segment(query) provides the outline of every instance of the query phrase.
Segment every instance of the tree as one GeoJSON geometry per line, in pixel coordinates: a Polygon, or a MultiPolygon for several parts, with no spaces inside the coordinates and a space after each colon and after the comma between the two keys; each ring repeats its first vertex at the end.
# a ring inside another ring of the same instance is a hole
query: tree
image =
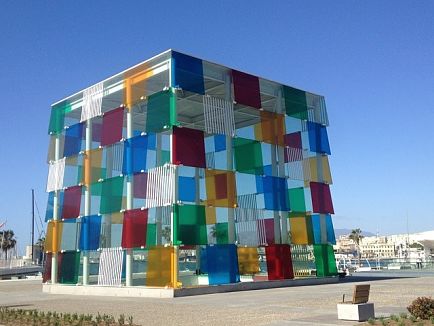
{"type": "Polygon", "coordinates": [[[4,231],[0,231],[0,237],[1,241],[0,244],[1,248],[5,254],[5,260],[7,260],[8,249],[9,250],[15,248],[16,242],[17,242],[15,238],[14,240],[14,231],[10,230],[2,230],[4,231]]]}
{"type": "Polygon", "coordinates": [[[349,239],[353,240],[356,246],[357,255],[358,259],[358,264],[360,267],[360,260],[361,256],[360,247],[360,243],[363,237],[361,228],[360,230],[358,227],[357,229],[353,229],[349,235],[349,239]]]}

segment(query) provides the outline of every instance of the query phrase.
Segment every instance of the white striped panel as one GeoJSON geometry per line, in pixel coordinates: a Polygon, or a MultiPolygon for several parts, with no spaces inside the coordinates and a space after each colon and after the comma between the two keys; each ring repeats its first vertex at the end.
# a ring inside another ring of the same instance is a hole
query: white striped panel
{"type": "Polygon", "coordinates": [[[324,97],[310,93],[306,93],[306,98],[308,109],[308,121],[309,121],[321,124],[327,126],[329,125],[328,117],[326,109],[324,97]]]}
{"type": "Polygon", "coordinates": [[[257,225],[258,235],[259,245],[266,245],[267,243],[266,237],[265,224],[264,219],[260,219],[257,221],[257,225]]]}
{"type": "Polygon", "coordinates": [[[233,102],[218,98],[209,96],[210,95],[204,95],[203,98],[204,111],[205,125],[205,131],[210,134],[222,134],[227,135],[233,137],[235,133],[235,124],[234,117],[233,102]]]}
{"type": "Polygon", "coordinates": [[[103,86],[102,81],[90,87],[83,91],[83,102],[80,121],[82,122],[94,117],[101,115],[102,111],[103,86]]]}
{"type": "Polygon", "coordinates": [[[329,121],[327,111],[324,97],[321,97],[320,102],[320,111],[322,124],[323,124],[327,126],[329,125],[329,121]]]}
{"type": "Polygon", "coordinates": [[[166,164],[165,165],[148,170],[147,183],[147,195],[145,207],[148,208],[164,206],[172,204],[174,201],[174,196],[173,192],[174,188],[176,165],[166,164]]]}
{"type": "Polygon", "coordinates": [[[50,162],[49,167],[49,171],[48,175],[46,191],[49,192],[62,189],[63,188],[63,184],[65,167],[65,158],[52,162],[50,162]]]}
{"type": "Polygon", "coordinates": [[[112,145],[113,151],[113,166],[113,170],[118,171],[122,171],[123,163],[123,162],[124,142],[119,142],[112,145]]]}
{"type": "Polygon", "coordinates": [[[122,268],[124,251],[120,248],[103,248],[101,252],[99,263],[98,285],[107,286],[121,286],[122,268]]]}
{"type": "Polygon", "coordinates": [[[288,161],[288,162],[299,161],[303,160],[303,151],[301,148],[297,148],[287,147],[285,149],[287,155],[288,161]]]}
{"type": "Polygon", "coordinates": [[[237,204],[239,208],[244,208],[257,209],[257,207],[256,194],[247,194],[245,195],[241,195],[237,196],[237,204]]]}
{"type": "Polygon", "coordinates": [[[304,160],[300,161],[289,162],[285,164],[286,171],[286,175],[289,179],[294,180],[309,181],[311,180],[311,176],[309,160],[307,159],[302,159],[304,160]]]}

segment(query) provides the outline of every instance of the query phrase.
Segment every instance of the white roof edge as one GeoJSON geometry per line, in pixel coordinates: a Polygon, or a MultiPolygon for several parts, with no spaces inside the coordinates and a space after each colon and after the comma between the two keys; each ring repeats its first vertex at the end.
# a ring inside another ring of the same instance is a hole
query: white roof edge
{"type": "MultiPolygon", "coordinates": [[[[210,64],[216,65],[224,67],[228,69],[235,69],[241,72],[252,75],[251,73],[240,70],[236,68],[232,68],[225,65],[204,59],[198,57],[182,51],[179,51],[175,49],[170,48],[162,52],[133,66],[128,68],[105,79],[99,82],[104,82],[110,79],[118,76],[143,64],[156,59],[160,56],[166,55],[171,52],[176,52],[192,57],[199,59],[206,62],[210,64]]],[[[254,75],[263,80],[270,83],[279,84],[285,86],[296,88],[308,93],[315,95],[324,97],[324,96],[316,93],[292,86],[276,81],[266,78],[254,75]]],[[[50,105],[52,106],[58,104],[84,91],[87,87],[80,90],[50,105]]]]}
{"type": "MultiPolygon", "coordinates": [[[[120,72],[108,77],[103,80],[98,82],[105,82],[108,80],[118,76],[141,65],[153,60],[157,59],[157,58],[173,51],[172,49],[168,49],[150,58],[138,63],[133,66],[127,68],[120,72]]],[[[51,106],[53,106],[62,102],[72,97],[73,97],[82,92],[89,87],[86,87],[62,99],[51,104],[51,106]]]]}

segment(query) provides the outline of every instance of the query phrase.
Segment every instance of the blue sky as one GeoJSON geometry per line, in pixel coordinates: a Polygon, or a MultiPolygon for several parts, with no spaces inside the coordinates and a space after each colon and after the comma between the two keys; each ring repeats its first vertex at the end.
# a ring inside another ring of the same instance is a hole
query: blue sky
{"type": "Polygon", "coordinates": [[[434,229],[434,214],[430,207],[434,200],[434,127],[434,18],[434,2],[430,0],[410,1],[347,0],[325,1],[183,1],[30,1],[2,1],[0,5],[0,70],[1,118],[0,169],[2,173],[0,204],[0,220],[8,220],[7,227],[14,229],[22,245],[29,241],[31,212],[30,189],[35,188],[37,202],[43,219],[46,203],[45,189],[47,173],[46,156],[48,141],[47,131],[50,104],[62,98],[169,48],[175,49],[254,74],[324,95],[326,99],[330,122],[329,133],[332,155],[330,160],[334,182],[332,189],[336,214],[334,218],[335,228],[354,228],[387,234],[406,231],[406,214],[410,232],[434,229]]]}

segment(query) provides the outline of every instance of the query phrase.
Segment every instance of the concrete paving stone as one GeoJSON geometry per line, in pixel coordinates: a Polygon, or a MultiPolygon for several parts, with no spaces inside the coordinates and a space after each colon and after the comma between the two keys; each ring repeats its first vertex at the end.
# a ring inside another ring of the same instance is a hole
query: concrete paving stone
{"type": "MultiPolygon", "coordinates": [[[[143,325],[204,325],[208,326],[231,325],[247,325],[251,326],[262,325],[325,325],[354,325],[354,322],[342,321],[337,320],[336,304],[342,300],[342,294],[346,292],[347,298],[351,297],[354,284],[350,278],[341,283],[324,285],[281,288],[240,292],[235,292],[166,299],[107,297],[94,297],[66,295],[56,295],[43,293],[40,281],[31,280],[9,281],[0,281],[0,305],[29,309],[38,309],[46,311],[112,314],[116,317],[122,314],[133,316],[135,323],[143,325]]],[[[376,314],[385,316],[406,312],[406,308],[417,296],[434,296],[434,275],[427,277],[368,280],[364,279],[364,283],[370,282],[371,286],[370,302],[374,302],[376,314]]]]}

